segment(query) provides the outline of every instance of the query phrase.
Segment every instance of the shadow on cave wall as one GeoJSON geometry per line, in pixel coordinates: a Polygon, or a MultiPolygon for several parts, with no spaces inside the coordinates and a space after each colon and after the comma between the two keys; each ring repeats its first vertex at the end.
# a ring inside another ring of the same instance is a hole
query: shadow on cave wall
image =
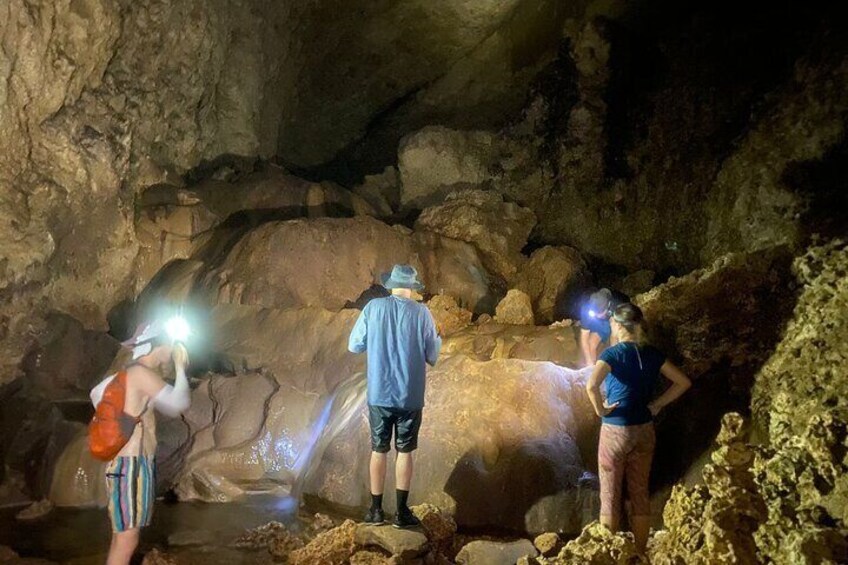
{"type": "MultiPolygon", "coordinates": [[[[652,492],[680,481],[695,462],[712,447],[723,415],[730,410],[750,415],[751,394],[756,375],[779,343],[790,320],[799,295],[791,271],[793,256],[786,248],[771,251],[773,258],[765,276],[774,278],[770,283],[751,289],[745,305],[730,294],[724,297],[716,297],[699,312],[684,314],[695,316],[705,311],[706,325],[694,333],[687,333],[685,339],[703,341],[698,345],[708,351],[712,341],[723,350],[736,353],[716,360],[701,374],[689,374],[694,386],[660,415],[657,424],[657,447],[651,480],[652,492]]],[[[686,368],[676,343],[680,340],[681,326],[700,323],[701,319],[675,320],[666,326],[652,326],[652,342],[667,354],[670,360],[686,368]]]]}
{"type": "MultiPolygon", "coordinates": [[[[848,222],[845,218],[845,213],[848,209],[848,136],[844,136],[840,143],[831,148],[820,160],[793,163],[784,171],[782,180],[784,184],[807,201],[807,208],[803,214],[802,226],[803,230],[802,236],[806,241],[816,235],[826,238],[845,237],[848,233],[848,222]]],[[[846,117],[846,129],[848,129],[848,117],[846,117]]]]}

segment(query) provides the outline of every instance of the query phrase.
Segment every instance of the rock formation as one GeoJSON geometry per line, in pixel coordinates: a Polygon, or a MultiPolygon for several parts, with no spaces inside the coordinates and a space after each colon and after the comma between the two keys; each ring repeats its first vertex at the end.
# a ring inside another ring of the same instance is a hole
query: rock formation
{"type": "Polygon", "coordinates": [[[416,229],[430,231],[473,244],[482,254],[484,263],[489,270],[506,281],[512,281],[526,259],[520,254],[535,223],[535,217],[530,210],[504,200],[498,193],[475,190],[466,190],[451,193],[444,203],[430,207],[424,210],[416,222],[416,229]]]}

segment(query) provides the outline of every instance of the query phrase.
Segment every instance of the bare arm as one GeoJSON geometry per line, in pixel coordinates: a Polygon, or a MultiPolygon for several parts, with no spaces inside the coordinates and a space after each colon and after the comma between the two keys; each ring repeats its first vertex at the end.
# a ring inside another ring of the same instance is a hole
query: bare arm
{"type": "Polygon", "coordinates": [[[174,345],[175,382],[173,386],[168,384],[155,372],[141,365],[132,366],[135,383],[143,393],[153,400],[153,405],[156,410],[171,417],[176,417],[189,408],[191,401],[189,384],[185,371],[188,360],[187,353],[182,345],[174,345]]]}
{"type": "Polygon", "coordinates": [[[597,358],[597,352],[600,341],[600,336],[585,329],[581,329],[580,339],[582,352],[584,361],[586,367],[595,365],[597,358]]]}
{"type": "Polygon", "coordinates": [[[664,393],[648,405],[649,409],[654,416],[666,406],[677,399],[687,390],[691,387],[691,381],[677,366],[667,360],[662,366],[660,370],[661,374],[672,382],[672,386],[667,389],[664,393]]]}
{"type": "Polygon", "coordinates": [[[619,404],[618,402],[608,406],[603,399],[600,388],[604,380],[609,373],[611,368],[605,361],[597,361],[595,365],[592,373],[586,384],[586,389],[591,403],[596,413],[600,417],[605,416],[612,412],[619,404]]]}

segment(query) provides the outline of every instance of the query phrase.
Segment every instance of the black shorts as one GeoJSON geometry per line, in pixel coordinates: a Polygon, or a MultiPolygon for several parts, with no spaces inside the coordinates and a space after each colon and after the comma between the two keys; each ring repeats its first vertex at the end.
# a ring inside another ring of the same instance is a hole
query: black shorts
{"type": "Polygon", "coordinates": [[[390,449],[391,440],[393,431],[395,436],[395,447],[398,452],[403,453],[411,452],[417,449],[418,435],[422,418],[422,410],[409,410],[376,406],[369,406],[369,419],[371,434],[372,451],[380,453],[387,453],[390,449]]]}

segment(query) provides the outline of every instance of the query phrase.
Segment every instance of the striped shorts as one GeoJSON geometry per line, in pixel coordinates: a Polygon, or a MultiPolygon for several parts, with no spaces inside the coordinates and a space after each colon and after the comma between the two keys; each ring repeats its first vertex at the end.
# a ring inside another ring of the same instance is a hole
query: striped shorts
{"type": "Polygon", "coordinates": [[[108,464],[106,470],[106,482],[108,501],[108,512],[114,532],[121,532],[136,528],[148,526],[152,518],[155,495],[154,459],[143,456],[135,456],[127,457],[117,457],[108,464]]]}

